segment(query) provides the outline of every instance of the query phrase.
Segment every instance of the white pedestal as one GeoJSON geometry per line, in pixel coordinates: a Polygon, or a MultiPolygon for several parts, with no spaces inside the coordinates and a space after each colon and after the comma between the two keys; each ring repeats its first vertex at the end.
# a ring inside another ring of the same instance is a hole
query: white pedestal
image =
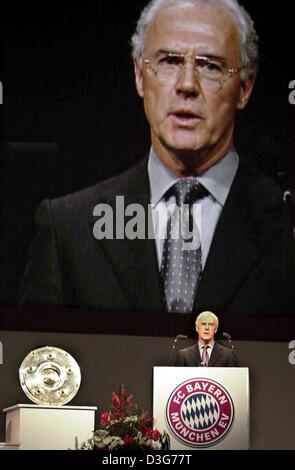
{"type": "Polygon", "coordinates": [[[19,450],[19,444],[8,443],[4,443],[0,442],[0,451],[3,450],[19,450]]]}
{"type": "Polygon", "coordinates": [[[76,442],[80,446],[82,442],[91,437],[95,424],[95,415],[96,407],[61,406],[61,407],[20,404],[4,409],[6,416],[6,443],[19,443],[19,450],[60,450],[75,449],[76,442]]]}

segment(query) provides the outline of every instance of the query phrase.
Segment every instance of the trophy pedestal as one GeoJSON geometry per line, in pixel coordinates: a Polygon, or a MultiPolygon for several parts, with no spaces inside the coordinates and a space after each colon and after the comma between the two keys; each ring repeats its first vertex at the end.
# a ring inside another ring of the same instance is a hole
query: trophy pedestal
{"type": "Polygon", "coordinates": [[[0,451],[3,450],[19,450],[19,444],[8,443],[4,443],[0,442],[0,451]]]}
{"type": "Polygon", "coordinates": [[[70,449],[74,450],[77,445],[80,446],[82,442],[92,437],[95,421],[95,415],[96,407],[74,406],[47,406],[24,404],[20,404],[4,409],[6,416],[6,444],[13,443],[19,443],[19,450],[65,450],[70,449]]]}

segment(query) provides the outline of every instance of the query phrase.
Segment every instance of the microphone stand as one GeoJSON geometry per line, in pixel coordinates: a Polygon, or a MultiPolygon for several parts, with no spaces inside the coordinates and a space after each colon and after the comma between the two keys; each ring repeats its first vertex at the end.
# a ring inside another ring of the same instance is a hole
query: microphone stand
{"type": "Polygon", "coordinates": [[[175,350],[178,340],[184,340],[188,338],[188,336],[184,335],[177,335],[174,340],[170,355],[169,356],[169,362],[168,360],[169,366],[171,366],[174,364],[172,363],[175,350]]]}
{"type": "Polygon", "coordinates": [[[234,350],[234,346],[231,340],[231,337],[229,333],[225,332],[223,332],[222,335],[224,338],[228,340],[230,348],[233,350],[234,350]]]}
{"type": "Polygon", "coordinates": [[[295,237],[295,210],[294,199],[293,201],[291,190],[290,190],[286,180],[286,173],[285,171],[281,171],[277,173],[278,181],[280,186],[283,191],[283,200],[286,205],[291,221],[293,225],[293,229],[294,239],[295,237]]]}

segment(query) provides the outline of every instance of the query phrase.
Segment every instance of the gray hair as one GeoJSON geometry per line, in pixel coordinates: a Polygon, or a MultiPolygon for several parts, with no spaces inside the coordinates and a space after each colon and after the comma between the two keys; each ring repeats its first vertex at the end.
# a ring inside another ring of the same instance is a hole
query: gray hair
{"type": "Polygon", "coordinates": [[[218,329],[219,323],[218,317],[212,312],[210,311],[205,311],[201,313],[196,317],[195,323],[196,325],[203,320],[208,317],[212,318],[218,329]]]}
{"type": "Polygon", "coordinates": [[[176,5],[180,4],[186,6],[195,5],[201,3],[208,3],[213,5],[217,5],[223,8],[230,14],[236,25],[240,40],[241,60],[242,66],[241,75],[241,79],[245,80],[251,75],[256,75],[258,68],[258,38],[253,21],[243,6],[240,5],[237,0],[151,0],[143,10],[137,24],[136,30],[131,39],[132,53],[133,58],[140,64],[142,64],[142,59],[145,42],[146,34],[148,27],[153,21],[158,11],[162,8],[169,5],[176,5]]]}

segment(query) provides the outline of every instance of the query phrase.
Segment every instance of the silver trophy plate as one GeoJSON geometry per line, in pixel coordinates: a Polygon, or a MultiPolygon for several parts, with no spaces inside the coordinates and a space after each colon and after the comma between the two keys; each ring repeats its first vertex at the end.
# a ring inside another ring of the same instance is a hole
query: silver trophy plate
{"type": "Polygon", "coordinates": [[[29,399],[35,403],[40,405],[59,406],[66,404],[75,396],[80,386],[81,380],[81,376],[80,369],[75,359],[67,352],[59,348],[47,346],[33,350],[26,356],[21,365],[19,371],[20,382],[23,390],[29,399]]]}

